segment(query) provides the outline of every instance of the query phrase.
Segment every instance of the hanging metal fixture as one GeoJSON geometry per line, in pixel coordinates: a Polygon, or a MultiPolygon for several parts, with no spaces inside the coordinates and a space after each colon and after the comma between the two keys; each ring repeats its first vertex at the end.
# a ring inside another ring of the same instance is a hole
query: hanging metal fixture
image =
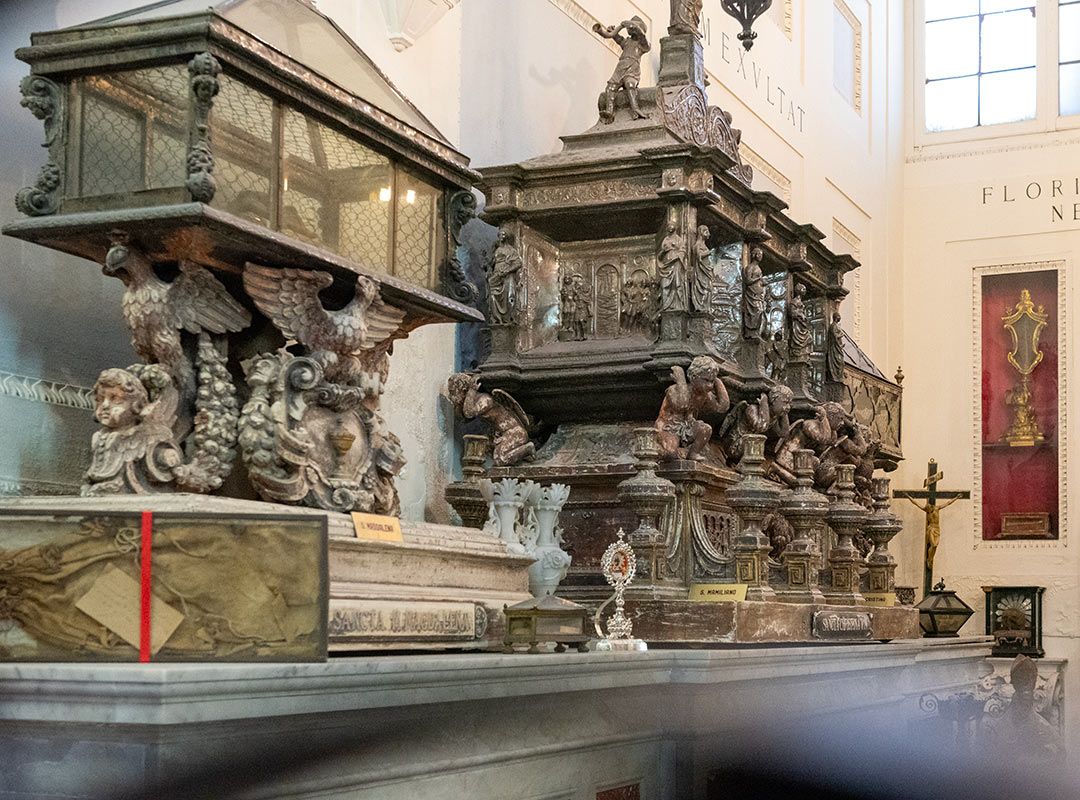
{"type": "Polygon", "coordinates": [[[772,0],[721,0],[722,9],[728,14],[740,22],[743,31],[736,37],[742,42],[744,48],[748,51],[752,48],[754,40],[758,34],[752,31],[752,24],[772,5],[772,0]]]}

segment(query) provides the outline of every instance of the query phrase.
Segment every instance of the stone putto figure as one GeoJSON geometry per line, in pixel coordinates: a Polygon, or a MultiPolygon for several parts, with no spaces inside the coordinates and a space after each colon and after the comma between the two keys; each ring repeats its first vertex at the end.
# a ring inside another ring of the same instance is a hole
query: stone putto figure
{"type": "Polygon", "coordinates": [[[839,312],[834,312],[827,334],[826,371],[827,379],[834,382],[843,382],[845,365],[844,352],[844,334],[841,325],[841,316],[839,312]]]}
{"type": "Polygon", "coordinates": [[[666,234],[660,246],[658,257],[658,270],[660,278],[660,311],[687,311],[687,295],[685,282],[686,262],[687,257],[685,236],[678,232],[675,222],[668,223],[666,234]]]}
{"type": "Polygon", "coordinates": [[[808,314],[805,304],[806,287],[800,283],[796,283],[788,307],[789,339],[789,360],[793,362],[804,362],[809,358],[812,347],[812,336],[808,314]]]}
{"type": "Polygon", "coordinates": [[[477,376],[467,373],[455,373],[448,379],[446,396],[465,420],[482,416],[490,425],[493,439],[493,461],[496,466],[511,466],[533,457],[535,453],[535,445],[530,441],[528,432],[529,418],[519,404],[507,393],[497,388],[489,394],[481,392],[477,376]]]}
{"type": "Polygon", "coordinates": [[[688,34],[700,37],[700,19],[704,0],[671,0],[670,22],[667,33],[672,36],[688,34]]]}
{"type": "Polygon", "coordinates": [[[747,264],[743,271],[742,323],[743,335],[745,339],[759,339],[762,321],[765,310],[765,295],[762,270],[760,264],[764,254],[760,247],[754,245],[751,249],[747,264]]]}
{"type": "Polygon", "coordinates": [[[725,418],[720,431],[721,442],[730,464],[737,465],[743,456],[745,436],[749,434],[766,434],[766,455],[771,456],[779,445],[787,436],[791,426],[789,419],[794,393],[786,386],[777,383],[766,393],[761,394],[756,403],[741,401],[732,408],[725,418]]]}
{"type": "Polygon", "coordinates": [[[645,53],[651,51],[651,46],[646,37],[646,25],[640,17],[635,16],[614,27],[605,27],[596,22],[592,29],[604,38],[611,39],[622,49],[622,53],[605,90],[605,108],[601,115],[601,120],[606,123],[614,122],[615,103],[616,95],[620,89],[625,90],[634,119],[643,119],[648,116],[640,110],[638,103],[638,89],[641,73],[640,62],[645,53]],[[620,34],[621,30],[626,30],[626,37],[620,34]]]}
{"type": "Polygon", "coordinates": [[[513,232],[505,225],[499,229],[497,244],[488,271],[488,322],[495,324],[511,324],[516,322],[517,310],[519,302],[519,283],[523,262],[515,242],[513,232]]]}
{"type": "Polygon", "coordinates": [[[694,358],[686,372],[679,366],[673,366],[671,371],[674,382],[666,391],[656,423],[659,456],[661,460],[671,460],[681,457],[691,460],[703,460],[705,448],[712,434],[712,426],[701,418],[705,415],[719,417],[729,410],[730,402],[726,388],[718,376],[720,367],[711,356],[699,356],[694,358]]]}
{"type": "Polygon", "coordinates": [[[697,230],[693,254],[693,284],[691,289],[692,310],[706,314],[710,309],[710,303],[713,273],[712,256],[712,251],[708,243],[710,232],[708,226],[700,225],[697,230]]]}

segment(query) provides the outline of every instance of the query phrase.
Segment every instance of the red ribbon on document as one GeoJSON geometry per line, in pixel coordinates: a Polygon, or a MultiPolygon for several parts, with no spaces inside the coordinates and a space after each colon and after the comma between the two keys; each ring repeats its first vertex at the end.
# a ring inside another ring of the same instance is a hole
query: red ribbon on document
{"type": "Polygon", "coordinates": [[[141,522],[141,588],[140,599],[140,663],[146,663],[150,661],[151,643],[151,570],[153,513],[149,511],[143,511],[141,522]]]}

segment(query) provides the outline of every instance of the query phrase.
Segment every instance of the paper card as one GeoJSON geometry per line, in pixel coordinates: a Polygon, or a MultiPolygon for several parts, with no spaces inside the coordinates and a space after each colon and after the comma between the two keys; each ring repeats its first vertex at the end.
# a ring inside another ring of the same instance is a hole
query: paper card
{"type": "Polygon", "coordinates": [[[747,592],[748,584],[692,584],[689,599],[698,602],[716,602],[745,601],[747,592]]]}
{"type": "MultiPolygon", "coordinates": [[[[135,647],[140,648],[140,610],[141,598],[140,583],[118,568],[110,565],[102,573],[83,597],[76,603],[76,607],[135,647]]],[[[185,617],[158,597],[151,595],[151,625],[150,648],[151,654],[156,654],[172,635],[185,617]]]]}
{"type": "Polygon", "coordinates": [[[893,607],[896,603],[896,597],[895,593],[864,593],[863,596],[867,605],[876,606],[893,607]]]}
{"type": "Polygon", "coordinates": [[[393,517],[355,512],[351,513],[357,538],[367,540],[403,542],[399,518],[393,517]]]}

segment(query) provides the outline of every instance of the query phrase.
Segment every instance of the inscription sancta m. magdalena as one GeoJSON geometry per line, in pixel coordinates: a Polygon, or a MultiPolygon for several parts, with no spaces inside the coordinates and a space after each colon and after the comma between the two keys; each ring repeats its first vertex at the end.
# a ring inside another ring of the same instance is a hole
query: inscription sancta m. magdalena
{"type": "Polygon", "coordinates": [[[482,608],[471,603],[456,603],[417,601],[350,600],[331,605],[328,629],[337,640],[358,640],[415,639],[419,638],[469,640],[482,637],[486,628],[486,614],[482,608]]]}

